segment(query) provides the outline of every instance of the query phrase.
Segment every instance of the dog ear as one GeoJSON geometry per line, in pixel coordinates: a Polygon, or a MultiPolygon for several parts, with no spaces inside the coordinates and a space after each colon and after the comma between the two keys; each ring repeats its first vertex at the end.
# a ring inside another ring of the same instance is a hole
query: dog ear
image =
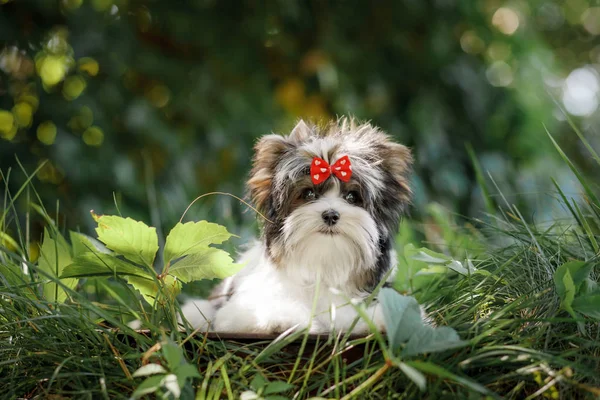
{"type": "Polygon", "coordinates": [[[272,190],[272,183],[277,164],[283,154],[291,148],[291,145],[287,139],[279,135],[271,134],[262,137],[254,147],[255,153],[253,160],[253,164],[247,186],[251,199],[258,210],[264,213],[267,212],[268,200],[272,190]]]}
{"type": "Polygon", "coordinates": [[[306,141],[313,133],[311,129],[301,118],[295,127],[294,127],[289,136],[289,140],[290,140],[296,143],[306,141]]]}
{"type": "Polygon", "coordinates": [[[382,157],[383,155],[384,165],[386,169],[391,175],[394,181],[399,186],[401,199],[404,204],[407,204],[410,200],[412,193],[409,183],[410,177],[412,171],[413,159],[410,149],[403,145],[388,140],[384,147],[382,157]]]}

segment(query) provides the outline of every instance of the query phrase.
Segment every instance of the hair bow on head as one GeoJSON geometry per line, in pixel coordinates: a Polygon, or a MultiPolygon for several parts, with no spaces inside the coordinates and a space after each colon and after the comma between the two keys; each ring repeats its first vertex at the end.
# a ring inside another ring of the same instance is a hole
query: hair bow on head
{"type": "Polygon", "coordinates": [[[352,169],[350,160],[348,156],[346,155],[338,159],[333,165],[329,165],[326,161],[321,158],[315,156],[313,159],[310,170],[312,182],[316,185],[321,183],[328,179],[328,178],[332,173],[339,179],[344,182],[348,182],[350,180],[352,173],[352,169]]]}

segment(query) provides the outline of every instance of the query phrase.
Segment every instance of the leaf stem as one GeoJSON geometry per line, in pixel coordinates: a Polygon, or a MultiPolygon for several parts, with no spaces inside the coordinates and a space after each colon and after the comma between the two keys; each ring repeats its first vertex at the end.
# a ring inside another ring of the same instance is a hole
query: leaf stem
{"type": "Polygon", "coordinates": [[[182,223],[183,219],[193,204],[197,201],[204,197],[212,195],[224,195],[232,197],[238,200],[254,211],[259,215],[266,221],[270,223],[275,223],[269,219],[254,207],[244,200],[237,196],[229,193],[223,192],[210,192],[199,196],[194,199],[188,206],[180,218],[179,222],[182,223]]]}

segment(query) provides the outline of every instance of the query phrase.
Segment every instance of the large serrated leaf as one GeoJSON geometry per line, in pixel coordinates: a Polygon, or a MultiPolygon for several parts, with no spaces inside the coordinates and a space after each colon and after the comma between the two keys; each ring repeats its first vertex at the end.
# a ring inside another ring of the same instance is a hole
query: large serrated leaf
{"type": "Polygon", "coordinates": [[[152,266],[156,254],[158,250],[158,239],[155,228],[149,227],[142,222],[134,220],[130,218],[124,218],[117,216],[104,216],[97,217],[98,226],[96,230],[99,240],[105,244],[111,250],[133,262],[141,265],[152,266]]]}
{"type": "MultiPolygon", "coordinates": [[[[38,262],[39,269],[44,271],[50,275],[58,278],[62,275],[63,269],[72,263],[72,258],[70,253],[70,249],[67,243],[60,233],[56,232],[51,236],[48,229],[44,229],[44,237],[40,252],[40,256],[38,262]]],[[[43,293],[46,300],[51,301],[64,302],[68,297],[65,291],[56,283],[51,281],[43,284],[43,293]]],[[[60,281],[69,288],[73,288],[78,284],[78,279],[67,278],[60,281]]]]}
{"type": "Polygon", "coordinates": [[[77,257],[78,255],[92,251],[93,252],[98,252],[107,254],[111,253],[103,244],[96,239],[81,233],[73,231],[70,231],[69,233],[73,255],[73,257],[77,257]]]}
{"type": "Polygon", "coordinates": [[[229,233],[225,227],[214,223],[210,223],[206,221],[201,221],[197,222],[188,222],[184,224],[178,223],[170,232],[167,236],[164,253],[165,265],[174,259],[201,251],[207,248],[212,244],[220,244],[227,240],[233,235],[229,233]]]}
{"type": "Polygon", "coordinates": [[[381,304],[384,317],[384,321],[389,342],[392,349],[397,350],[417,331],[423,326],[420,308],[416,300],[412,297],[404,296],[389,288],[383,288],[378,295],[378,299],[381,304]]]}
{"type": "MultiPolygon", "coordinates": [[[[153,306],[160,291],[157,281],[143,278],[137,276],[127,275],[126,278],[128,283],[132,285],[142,296],[147,303],[153,306]]],[[[162,288],[163,292],[163,296],[167,295],[174,299],[181,291],[181,282],[172,276],[168,275],[164,279],[162,288]]]]}
{"type": "Polygon", "coordinates": [[[101,253],[87,252],[75,257],[72,264],[66,267],[62,273],[61,278],[79,278],[86,277],[109,276],[130,275],[135,276],[149,280],[153,279],[152,275],[146,270],[119,259],[111,255],[101,253]]]}
{"type": "Polygon", "coordinates": [[[232,275],[242,269],[243,265],[234,263],[232,259],[228,253],[219,249],[207,247],[201,250],[199,248],[196,253],[187,256],[181,259],[172,265],[169,270],[169,274],[175,276],[182,281],[187,283],[191,281],[205,279],[213,279],[217,278],[222,279],[232,275]]]}

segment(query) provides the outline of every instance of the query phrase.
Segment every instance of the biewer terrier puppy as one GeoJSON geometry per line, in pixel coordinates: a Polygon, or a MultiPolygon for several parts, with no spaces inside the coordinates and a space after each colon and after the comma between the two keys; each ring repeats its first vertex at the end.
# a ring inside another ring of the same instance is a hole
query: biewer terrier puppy
{"type": "MultiPolygon", "coordinates": [[[[208,302],[187,302],[182,311],[192,326],[206,326],[206,318],[211,322],[210,329],[219,332],[266,333],[282,332],[294,326],[308,327],[311,333],[353,330],[354,334],[368,332],[367,322],[357,319],[356,303],[367,298],[384,277],[393,275],[396,264],[394,241],[401,217],[409,201],[411,193],[408,180],[412,162],[410,151],[405,146],[392,142],[388,136],[368,123],[360,124],[351,119],[341,119],[325,127],[313,126],[300,121],[289,136],[266,135],[258,142],[248,185],[249,193],[256,207],[266,218],[261,239],[242,256],[241,262],[246,264],[243,270],[218,286],[208,302]]],[[[372,302],[366,310],[379,329],[383,329],[383,321],[377,302],[372,302]]]]}

